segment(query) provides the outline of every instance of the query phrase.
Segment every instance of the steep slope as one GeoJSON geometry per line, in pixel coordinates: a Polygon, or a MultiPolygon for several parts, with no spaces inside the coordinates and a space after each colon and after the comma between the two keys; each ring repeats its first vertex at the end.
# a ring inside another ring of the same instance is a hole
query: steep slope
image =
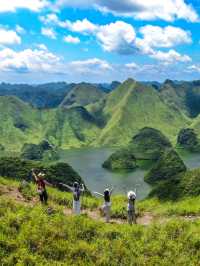
{"type": "Polygon", "coordinates": [[[18,84],[13,84],[1,83],[0,86],[0,95],[3,96],[15,96],[37,108],[54,108],[58,106],[62,101],[64,98],[66,94],[73,86],[73,84],[68,84],[64,82],[57,82],[53,83],[50,83],[38,85],[18,84]]]}
{"type": "Polygon", "coordinates": [[[75,107],[68,109],[63,108],[44,110],[35,109],[14,96],[0,96],[0,117],[1,121],[0,126],[0,143],[4,146],[6,150],[15,151],[20,151],[22,147],[25,143],[39,144],[44,138],[62,148],[77,147],[84,145],[88,145],[96,139],[99,128],[93,116],[83,107],[75,107]]]}
{"type": "Polygon", "coordinates": [[[50,140],[54,144],[64,149],[72,147],[79,147],[91,144],[97,137],[99,133],[100,129],[97,124],[93,116],[83,107],[75,107],[68,109],[61,107],[54,110],[50,110],[42,113],[42,122],[45,126],[44,133],[45,131],[45,138],[50,140]]]}
{"type": "Polygon", "coordinates": [[[166,80],[160,89],[160,95],[164,102],[170,106],[175,106],[185,113],[187,116],[192,117],[196,117],[200,112],[200,81],[184,82],[175,82],[170,80],[166,80]]]}
{"type": "Polygon", "coordinates": [[[39,111],[38,111],[14,96],[1,96],[0,99],[0,143],[4,146],[6,150],[8,149],[14,151],[19,150],[24,143],[34,143],[38,142],[41,138],[42,134],[42,126],[39,120],[39,111]]]}
{"type": "Polygon", "coordinates": [[[126,145],[130,141],[131,137],[144,127],[151,127],[162,131],[169,138],[174,141],[179,129],[186,125],[190,124],[190,119],[184,115],[174,106],[170,107],[163,102],[158,92],[153,88],[137,82],[131,79],[129,79],[107,96],[107,100],[102,115],[107,118],[107,123],[96,143],[100,145],[126,145]]]}
{"type": "Polygon", "coordinates": [[[97,87],[97,86],[87,83],[82,83],[75,85],[75,87],[68,93],[64,99],[61,104],[62,107],[66,107],[66,108],[78,106],[85,106],[92,103],[96,102],[100,99],[104,97],[107,94],[102,90],[97,87]]]}

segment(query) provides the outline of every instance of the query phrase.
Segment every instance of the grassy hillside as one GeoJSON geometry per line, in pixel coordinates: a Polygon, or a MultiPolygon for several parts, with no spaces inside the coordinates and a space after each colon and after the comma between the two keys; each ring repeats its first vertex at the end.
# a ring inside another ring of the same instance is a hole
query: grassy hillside
{"type": "Polygon", "coordinates": [[[82,107],[75,107],[67,110],[63,108],[44,110],[39,110],[34,108],[15,97],[0,96],[0,117],[1,121],[0,126],[0,143],[9,151],[20,151],[22,147],[25,143],[39,144],[44,139],[49,139],[54,144],[62,148],[79,147],[90,144],[96,138],[99,128],[94,118],[82,107]]]}
{"type": "MultiPolygon", "coordinates": [[[[97,208],[100,203],[99,200],[87,197],[83,202],[84,209],[89,212],[78,217],[71,216],[69,212],[65,215],[66,206],[71,207],[71,195],[65,192],[59,192],[54,189],[49,189],[50,203],[53,212],[49,213],[45,207],[41,207],[36,201],[31,202],[31,198],[25,202],[22,196],[21,201],[12,194],[12,201],[9,194],[3,193],[8,185],[11,191],[20,184],[11,180],[0,178],[0,229],[1,233],[0,242],[0,260],[3,265],[42,265],[81,265],[112,265],[110,266],[121,265],[127,266],[134,265],[163,265],[170,266],[174,264],[178,266],[194,266],[198,265],[200,258],[199,250],[200,246],[199,240],[200,228],[200,224],[198,216],[200,212],[200,197],[188,198],[176,203],[168,202],[162,203],[155,199],[148,200],[137,203],[137,208],[141,216],[148,212],[148,215],[153,215],[154,219],[145,226],[140,224],[131,227],[126,224],[120,224],[113,222],[113,224],[106,224],[100,220],[90,218],[89,213],[93,210],[97,208]],[[187,215],[193,215],[192,218],[184,217],[187,215]]],[[[113,214],[118,214],[125,209],[126,201],[124,197],[113,197],[113,214]]]]}
{"type": "Polygon", "coordinates": [[[25,143],[36,143],[40,141],[42,134],[43,136],[42,130],[42,126],[40,122],[39,110],[34,109],[27,104],[17,98],[12,96],[8,97],[9,96],[0,97],[0,121],[1,119],[0,128],[0,142],[5,148],[13,151],[20,150],[21,146],[25,143]]]}
{"type": "Polygon", "coordinates": [[[159,93],[151,87],[147,86],[130,79],[126,81],[109,95],[107,99],[106,104],[103,110],[103,114],[107,119],[107,124],[102,131],[97,143],[103,145],[122,145],[127,144],[132,136],[138,132],[138,130],[144,127],[152,127],[160,130],[171,139],[175,141],[175,138],[180,128],[190,123],[190,120],[176,108],[168,107],[161,99],[159,93]]]}
{"type": "Polygon", "coordinates": [[[72,147],[79,147],[89,145],[97,138],[100,129],[97,123],[92,115],[83,107],[75,107],[67,109],[61,107],[54,110],[49,110],[42,114],[42,121],[45,126],[44,130],[46,138],[56,145],[64,149],[72,147]]]}
{"type": "MultiPolygon", "coordinates": [[[[6,150],[19,151],[25,143],[39,144],[43,139],[47,139],[52,143],[62,148],[66,148],[88,146],[100,146],[104,145],[111,146],[124,146],[129,143],[133,135],[137,134],[143,127],[149,127],[161,130],[175,145],[178,132],[183,128],[194,127],[198,135],[200,135],[199,117],[193,118],[187,116],[183,106],[176,99],[176,95],[172,94],[170,99],[175,101],[172,105],[167,102],[168,96],[163,96],[163,91],[176,93],[180,99],[184,98],[184,90],[172,89],[171,82],[167,81],[162,89],[156,89],[150,86],[128,79],[114,90],[106,94],[96,85],[81,83],[79,86],[74,84],[73,88],[67,95],[65,100],[61,106],[53,109],[44,109],[40,110],[32,107],[13,96],[0,96],[0,116],[1,120],[0,131],[0,143],[4,146],[6,150]]],[[[197,84],[193,90],[199,90],[197,84]]]]}
{"type": "Polygon", "coordinates": [[[175,106],[178,108],[188,116],[193,117],[197,117],[200,112],[200,82],[198,81],[186,82],[174,82],[170,80],[166,80],[166,82],[161,86],[160,91],[161,96],[164,102],[168,104],[170,106],[175,106]]]}
{"type": "Polygon", "coordinates": [[[73,89],[68,93],[64,99],[61,104],[61,106],[67,108],[77,106],[85,106],[87,105],[98,101],[106,95],[106,93],[102,90],[97,87],[97,86],[87,83],[82,83],[75,85],[73,89]]]}

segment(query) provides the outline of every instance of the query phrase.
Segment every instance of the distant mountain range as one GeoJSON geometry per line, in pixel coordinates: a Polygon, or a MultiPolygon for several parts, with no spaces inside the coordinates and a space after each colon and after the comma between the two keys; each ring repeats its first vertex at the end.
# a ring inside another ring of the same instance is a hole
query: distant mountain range
{"type": "Polygon", "coordinates": [[[116,81],[111,82],[113,83],[107,84],[108,83],[100,84],[78,83],[79,84],[71,83],[69,84],[64,82],[50,83],[43,84],[39,85],[17,84],[0,83],[0,96],[17,96],[22,100],[29,103],[35,107],[40,108],[53,108],[57,107],[61,104],[66,96],[66,101],[72,96],[68,96],[67,97],[68,93],[73,94],[72,89],[76,90],[77,94],[80,93],[79,89],[83,90],[89,87],[93,88],[101,92],[108,93],[116,88],[120,83],[116,81]]]}
{"type": "Polygon", "coordinates": [[[160,130],[174,143],[180,129],[190,127],[194,129],[199,136],[200,134],[200,117],[198,116],[200,112],[200,81],[182,82],[167,80],[162,84],[154,82],[138,82],[132,79],[129,79],[121,84],[117,82],[110,84],[96,84],[82,83],[78,84],[56,83],[52,83],[34,86],[32,85],[14,85],[2,83],[0,86],[0,124],[0,142],[6,149],[11,150],[19,151],[24,143],[40,143],[44,138],[62,148],[89,146],[122,146],[127,144],[133,136],[143,127],[151,127],[160,130]]]}

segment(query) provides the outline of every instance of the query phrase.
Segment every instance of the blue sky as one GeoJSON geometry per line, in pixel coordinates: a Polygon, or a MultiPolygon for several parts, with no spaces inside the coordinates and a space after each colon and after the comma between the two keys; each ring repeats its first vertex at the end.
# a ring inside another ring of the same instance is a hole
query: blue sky
{"type": "Polygon", "coordinates": [[[47,0],[0,0],[0,81],[16,83],[41,83],[55,81],[78,82],[84,81],[93,82],[109,82],[113,80],[124,80],[130,77],[140,80],[155,80],[162,81],[168,78],[170,79],[185,80],[200,79],[200,35],[200,0],[194,0],[153,0],[125,0],[121,1],[111,0],[59,0],[55,1],[47,0]]]}

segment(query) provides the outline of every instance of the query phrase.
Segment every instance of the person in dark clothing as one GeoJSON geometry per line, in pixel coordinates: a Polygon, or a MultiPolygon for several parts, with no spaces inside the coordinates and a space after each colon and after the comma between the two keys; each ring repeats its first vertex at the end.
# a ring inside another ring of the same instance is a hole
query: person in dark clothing
{"type": "Polygon", "coordinates": [[[48,197],[47,191],[46,189],[46,185],[52,186],[51,185],[51,184],[44,179],[45,174],[40,172],[39,174],[36,174],[34,170],[32,170],[32,174],[34,178],[37,185],[37,190],[41,203],[47,205],[48,197]]]}

